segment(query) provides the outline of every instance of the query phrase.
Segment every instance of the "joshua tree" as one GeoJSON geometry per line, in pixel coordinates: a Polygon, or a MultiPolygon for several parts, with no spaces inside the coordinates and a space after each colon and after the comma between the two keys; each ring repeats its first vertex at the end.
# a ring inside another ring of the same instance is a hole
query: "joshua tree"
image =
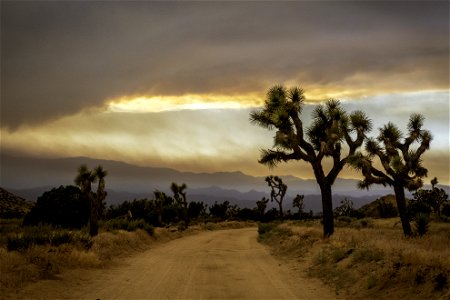
{"type": "Polygon", "coordinates": [[[271,192],[270,197],[271,202],[275,201],[278,204],[279,208],[279,216],[281,220],[283,217],[283,212],[282,203],[287,190],[287,185],[282,182],[282,179],[277,176],[271,176],[266,176],[265,180],[270,188],[271,188],[271,192]]]}
{"type": "Polygon", "coordinates": [[[364,178],[359,184],[360,188],[368,188],[373,184],[379,184],[393,186],[396,198],[397,206],[405,236],[412,236],[411,228],[406,211],[405,188],[411,191],[416,190],[423,185],[422,178],[427,176],[427,169],[422,166],[421,155],[429,148],[432,137],[430,132],[422,129],[424,118],[421,114],[411,114],[408,124],[408,135],[404,139],[402,133],[394,124],[390,122],[379,129],[379,136],[375,139],[371,138],[367,140],[365,147],[367,154],[365,155],[359,152],[352,156],[349,162],[355,168],[362,171],[364,178]],[[377,156],[384,170],[374,166],[373,160],[377,156]],[[419,144],[415,150],[410,147],[415,144],[419,144]]]}
{"type": "Polygon", "coordinates": [[[298,209],[299,217],[303,211],[304,207],[304,195],[299,195],[298,193],[295,198],[293,200],[293,207],[297,207],[298,209]]]}
{"type": "Polygon", "coordinates": [[[264,216],[266,208],[267,208],[267,203],[270,200],[264,197],[262,199],[256,202],[257,206],[257,211],[259,212],[261,219],[264,216]]]}
{"type": "Polygon", "coordinates": [[[299,88],[293,88],[288,91],[282,86],[275,86],[269,90],[263,109],[259,111],[251,112],[250,121],[270,130],[276,128],[276,132],[273,149],[263,150],[259,162],[274,168],[278,163],[293,160],[302,160],[310,164],[320,188],[322,197],[323,222],[324,236],[329,237],[334,231],[334,226],[331,188],[338,175],[345,165],[349,156],[354,154],[364,141],[366,132],[371,130],[371,122],[362,111],[357,111],[348,116],[337,100],[330,100],[324,105],[319,105],[314,111],[312,125],[305,131],[301,118],[301,114],[305,99],[303,90],[299,88]],[[323,160],[327,157],[332,158],[331,170],[326,174],[323,168],[323,160]],[[343,155],[343,143],[347,144],[347,154],[343,155]]]}
{"type": "Polygon", "coordinates": [[[106,205],[105,198],[106,200],[107,193],[105,190],[105,178],[108,174],[108,172],[102,168],[101,164],[94,169],[94,174],[98,180],[98,184],[96,196],[97,200],[98,210],[98,217],[102,216],[106,205]]]}
{"type": "Polygon", "coordinates": [[[84,164],[79,167],[77,175],[75,179],[75,184],[79,186],[84,199],[89,203],[89,209],[90,213],[89,222],[89,231],[91,236],[94,236],[98,234],[98,220],[105,206],[105,200],[107,193],[105,190],[105,178],[108,174],[106,170],[100,165],[92,171],[89,170],[85,164],[84,164]],[[96,182],[98,178],[98,182],[97,193],[92,192],[92,183],[96,182]]]}
{"type": "Polygon", "coordinates": [[[183,219],[185,223],[185,227],[187,228],[189,223],[188,208],[188,203],[186,197],[186,193],[185,191],[187,187],[188,186],[184,183],[180,186],[173,182],[171,185],[171,189],[174,195],[174,198],[176,202],[182,210],[182,219],[183,219]]]}
{"type": "Polygon", "coordinates": [[[164,205],[167,200],[167,196],[165,193],[158,190],[155,190],[154,192],[154,196],[155,198],[153,202],[154,206],[153,208],[155,211],[157,215],[157,219],[158,225],[161,225],[163,220],[162,221],[163,209],[164,205]]]}
{"type": "Polygon", "coordinates": [[[343,198],[345,199],[340,202],[341,205],[335,208],[335,215],[338,216],[351,216],[353,209],[353,201],[347,198],[343,198]]]}

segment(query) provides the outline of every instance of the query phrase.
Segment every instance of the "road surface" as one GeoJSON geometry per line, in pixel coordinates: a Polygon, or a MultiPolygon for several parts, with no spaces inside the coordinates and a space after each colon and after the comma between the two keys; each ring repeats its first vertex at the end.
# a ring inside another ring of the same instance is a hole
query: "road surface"
{"type": "Polygon", "coordinates": [[[101,270],[77,270],[59,279],[42,281],[29,285],[18,296],[22,298],[120,299],[289,299],[316,299],[335,298],[334,294],[318,282],[299,275],[273,258],[266,247],[258,243],[256,228],[209,231],[174,240],[128,258],[116,266],[101,270]]]}

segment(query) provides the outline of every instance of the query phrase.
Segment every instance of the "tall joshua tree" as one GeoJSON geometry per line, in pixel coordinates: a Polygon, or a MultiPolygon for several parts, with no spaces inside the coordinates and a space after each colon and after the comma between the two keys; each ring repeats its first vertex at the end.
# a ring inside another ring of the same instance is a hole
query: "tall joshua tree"
{"type": "Polygon", "coordinates": [[[394,189],[398,210],[400,217],[404,234],[406,236],[412,236],[411,227],[407,216],[405,194],[405,188],[411,191],[420,188],[423,184],[422,178],[427,176],[427,169],[422,166],[421,155],[429,148],[432,137],[430,132],[422,129],[424,118],[421,114],[412,114],[407,125],[408,133],[404,139],[402,133],[394,124],[390,122],[379,129],[379,134],[376,139],[371,138],[367,140],[365,147],[367,155],[357,152],[348,162],[355,168],[362,171],[364,178],[359,184],[360,188],[368,188],[373,184],[391,185],[394,189]],[[378,157],[379,162],[384,170],[374,166],[374,157],[378,157]],[[411,147],[417,144],[417,148],[411,147]]]}
{"type": "Polygon", "coordinates": [[[107,193],[105,190],[105,178],[108,174],[106,170],[100,165],[92,171],[89,170],[85,164],[84,164],[79,167],[77,175],[75,179],[75,184],[80,187],[81,192],[86,201],[89,202],[89,208],[90,213],[89,222],[89,231],[91,236],[94,236],[98,234],[98,218],[100,217],[102,209],[105,205],[105,200],[107,193]],[[92,192],[92,183],[95,183],[98,178],[98,182],[97,193],[92,192]]]}
{"type": "Polygon", "coordinates": [[[329,237],[334,231],[334,226],[331,188],[338,175],[345,165],[349,156],[354,154],[364,141],[366,132],[371,130],[371,122],[362,111],[357,111],[348,116],[342,108],[338,100],[328,100],[325,105],[320,105],[313,111],[313,122],[309,128],[305,130],[301,119],[301,115],[305,99],[303,90],[296,87],[289,90],[282,86],[274,86],[269,91],[262,110],[251,112],[250,121],[269,130],[276,129],[276,133],[274,137],[274,145],[272,149],[263,150],[259,162],[274,168],[278,163],[293,160],[302,160],[309,163],[313,169],[316,180],[320,188],[322,197],[323,222],[324,236],[329,237]],[[328,157],[332,159],[332,166],[329,172],[325,173],[323,166],[323,160],[328,157]],[[348,145],[344,155],[343,144],[348,145]]]}
{"type": "Polygon", "coordinates": [[[94,172],[90,171],[85,164],[84,164],[79,167],[77,175],[75,179],[75,185],[79,186],[84,199],[89,203],[89,208],[90,214],[89,221],[90,235],[93,236],[97,235],[98,231],[98,226],[97,215],[98,215],[96,202],[96,198],[92,190],[92,185],[96,180],[97,178],[94,172]]]}
{"type": "Polygon", "coordinates": [[[287,185],[282,182],[282,179],[277,176],[271,176],[266,176],[265,180],[270,188],[271,188],[271,192],[270,197],[271,202],[275,201],[278,204],[279,208],[279,215],[280,219],[282,219],[284,214],[283,213],[282,203],[287,190],[287,185]]]}
{"type": "Polygon", "coordinates": [[[186,193],[185,190],[187,189],[187,185],[184,183],[181,185],[177,185],[174,181],[171,185],[171,189],[174,195],[174,198],[176,202],[182,209],[182,219],[183,219],[185,223],[185,227],[187,228],[189,223],[188,209],[188,205],[186,197],[186,193]]]}
{"type": "Polygon", "coordinates": [[[98,180],[98,184],[96,196],[97,200],[97,208],[98,218],[102,215],[106,205],[105,198],[106,200],[107,193],[105,189],[105,178],[108,174],[108,172],[100,165],[94,169],[94,174],[98,180]]]}

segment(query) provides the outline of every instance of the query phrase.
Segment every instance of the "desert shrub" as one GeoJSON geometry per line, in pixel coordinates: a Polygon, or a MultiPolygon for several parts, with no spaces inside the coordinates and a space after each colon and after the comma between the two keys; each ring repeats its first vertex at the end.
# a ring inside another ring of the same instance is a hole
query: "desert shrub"
{"type": "Polygon", "coordinates": [[[440,290],[444,289],[447,285],[448,284],[448,280],[447,275],[442,272],[440,272],[434,279],[435,288],[436,290],[440,290]]]}
{"type": "Polygon", "coordinates": [[[80,228],[84,226],[88,223],[89,215],[89,203],[81,196],[81,192],[79,188],[74,186],[60,186],[44,193],[37,200],[36,204],[24,218],[24,225],[36,225],[40,223],[49,224],[66,228],[80,228]]]}
{"type": "Polygon", "coordinates": [[[258,233],[259,235],[263,235],[273,230],[277,225],[278,224],[272,223],[259,223],[258,226],[258,233]]]}
{"type": "Polygon", "coordinates": [[[261,221],[264,222],[271,222],[275,220],[279,219],[279,213],[277,209],[276,208],[272,208],[269,210],[262,216],[261,221]]]}
{"type": "Polygon", "coordinates": [[[188,208],[188,215],[190,219],[195,219],[202,215],[206,214],[206,205],[202,202],[197,202],[193,201],[189,203],[188,208]]]}
{"type": "Polygon", "coordinates": [[[380,218],[390,218],[395,217],[398,215],[398,211],[395,205],[387,201],[383,198],[377,200],[377,207],[378,213],[380,218]]]}
{"type": "Polygon", "coordinates": [[[357,250],[356,248],[352,256],[352,262],[353,264],[360,263],[365,263],[373,261],[377,262],[378,261],[382,260],[384,257],[384,253],[382,250],[374,248],[358,248],[357,250]]]}
{"type": "Polygon", "coordinates": [[[336,225],[339,226],[343,226],[350,225],[352,223],[353,219],[351,217],[347,216],[340,216],[335,220],[337,220],[336,225]]]}
{"type": "Polygon", "coordinates": [[[323,266],[327,264],[329,260],[329,258],[325,251],[321,250],[313,257],[313,266],[323,266]]]}
{"type": "Polygon", "coordinates": [[[255,221],[259,219],[260,217],[258,211],[253,209],[245,208],[241,208],[243,209],[239,209],[236,215],[236,219],[245,221],[246,220],[251,220],[255,221]]]}
{"type": "Polygon", "coordinates": [[[450,217],[450,203],[445,203],[442,208],[441,213],[446,216],[449,217],[450,217]]]}
{"type": "Polygon", "coordinates": [[[429,226],[429,220],[430,222],[428,215],[423,213],[418,213],[420,214],[417,214],[414,220],[415,232],[418,236],[422,236],[426,234],[428,232],[429,226]]]}
{"type": "Polygon", "coordinates": [[[351,227],[358,228],[356,229],[367,228],[372,228],[374,227],[374,223],[372,219],[370,218],[362,218],[353,223],[351,227]]]}
{"type": "Polygon", "coordinates": [[[136,231],[137,229],[141,229],[146,231],[149,235],[153,235],[154,233],[154,227],[146,222],[146,221],[142,219],[134,220],[129,220],[125,218],[117,218],[104,222],[102,226],[108,231],[122,230],[129,231],[136,231]]]}
{"type": "Polygon", "coordinates": [[[343,248],[338,247],[334,247],[330,252],[330,257],[332,262],[336,263],[348,257],[351,252],[351,251],[348,250],[343,248]]]}
{"type": "Polygon", "coordinates": [[[353,202],[347,198],[346,198],[340,202],[341,205],[335,208],[334,211],[334,215],[337,216],[350,216],[353,210],[353,202]]]}

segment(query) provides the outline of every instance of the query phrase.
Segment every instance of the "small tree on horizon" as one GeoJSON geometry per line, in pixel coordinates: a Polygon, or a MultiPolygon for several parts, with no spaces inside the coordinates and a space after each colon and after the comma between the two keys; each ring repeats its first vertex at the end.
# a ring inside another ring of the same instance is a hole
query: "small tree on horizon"
{"type": "Polygon", "coordinates": [[[379,134],[376,139],[371,138],[367,140],[365,147],[366,155],[358,152],[350,158],[349,163],[356,169],[362,171],[364,178],[359,184],[359,187],[368,189],[372,184],[380,184],[384,186],[388,185],[394,188],[398,210],[402,225],[404,236],[412,236],[412,231],[407,212],[405,193],[405,187],[410,191],[418,190],[423,184],[422,178],[427,176],[427,169],[422,166],[422,161],[421,157],[424,152],[429,149],[432,136],[430,132],[422,129],[424,118],[421,114],[412,114],[407,125],[408,134],[404,139],[402,133],[394,124],[390,122],[379,129],[379,134]],[[377,157],[384,171],[374,166],[374,158],[377,157]],[[418,144],[417,149],[412,148],[413,144],[418,144]]]}
{"type": "Polygon", "coordinates": [[[260,218],[263,218],[265,213],[266,207],[267,209],[267,204],[269,201],[269,199],[265,197],[262,198],[262,199],[256,202],[257,208],[257,210],[259,214],[260,218]]]}
{"type": "Polygon", "coordinates": [[[310,127],[305,130],[301,116],[305,99],[303,90],[299,88],[293,88],[288,91],[282,86],[274,86],[268,91],[266,100],[262,109],[258,111],[253,111],[250,115],[251,122],[269,130],[276,129],[277,131],[274,137],[274,145],[272,149],[262,150],[259,163],[267,165],[271,168],[282,162],[303,160],[311,165],[317,182],[321,190],[323,218],[323,228],[324,236],[328,237],[334,233],[334,226],[332,198],[332,186],[340,172],[347,162],[348,157],[354,154],[364,141],[367,132],[371,130],[372,124],[363,112],[357,111],[349,115],[342,109],[339,101],[330,99],[324,105],[320,105],[313,111],[313,122],[310,127]],[[324,158],[332,158],[332,166],[329,172],[325,173],[322,162],[324,158]],[[343,143],[349,147],[346,155],[343,154],[343,143]]]}
{"type": "Polygon", "coordinates": [[[184,222],[185,223],[185,227],[187,228],[189,224],[188,207],[188,201],[187,203],[186,192],[187,186],[184,182],[182,185],[178,185],[174,182],[173,182],[170,187],[174,195],[173,197],[181,209],[181,218],[184,222]]]}
{"type": "Polygon", "coordinates": [[[303,212],[304,208],[304,195],[301,195],[297,194],[293,200],[293,207],[299,208],[298,209],[298,213],[300,217],[303,212]]]}
{"type": "Polygon", "coordinates": [[[271,202],[275,201],[278,204],[279,208],[279,215],[280,219],[283,219],[283,210],[282,203],[287,190],[287,185],[283,183],[282,179],[279,177],[270,175],[265,178],[265,180],[270,188],[271,188],[270,200],[271,202]]]}

